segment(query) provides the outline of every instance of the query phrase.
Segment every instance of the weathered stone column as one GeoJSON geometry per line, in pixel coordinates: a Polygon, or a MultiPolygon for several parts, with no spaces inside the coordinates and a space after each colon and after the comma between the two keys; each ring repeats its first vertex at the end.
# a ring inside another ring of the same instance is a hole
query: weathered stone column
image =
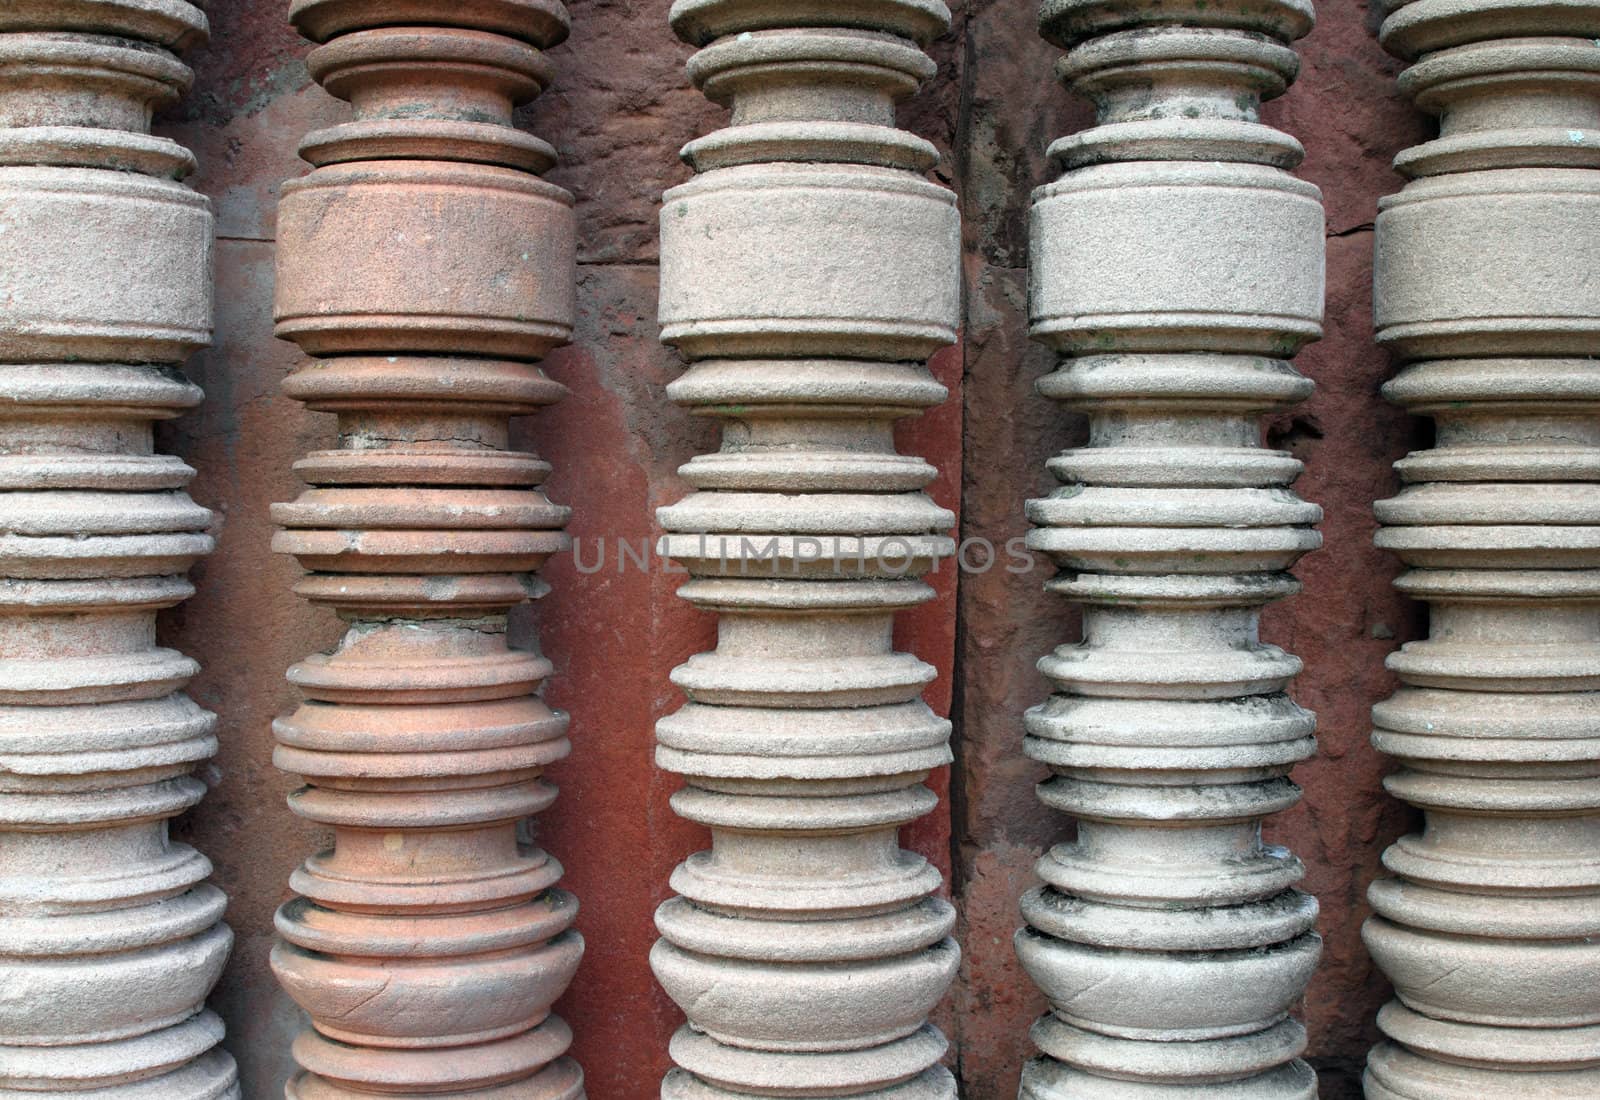
{"type": "Polygon", "coordinates": [[[723,419],[722,451],[693,459],[681,471],[696,492],[660,512],[663,552],[690,573],[679,594],[718,616],[718,645],[672,673],[689,702],[658,725],[658,763],[687,777],[673,808],[712,830],[712,850],[692,856],[671,878],[678,895],[660,907],[653,969],[690,1020],[674,1037],[665,1100],[818,1096],[921,1100],[954,1098],[955,1081],[938,1063],[947,1043],[926,1019],[953,977],[959,957],[937,870],[898,846],[898,829],[936,806],[922,780],[949,759],[948,726],[920,698],[934,669],[891,645],[894,613],[932,596],[920,577],[955,549],[946,532],[954,517],[921,492],[936,473],[924,460],[895,453],[892,426],[945,397],[921,362],[954,339],[959,304],[958,217],[951,193],[923,178],[938,158],[930,143],[894,127],[894,105],[934,71],[920,46],[943,31],[950,16],[940,0],[678,0],[671,11],[674,31],[700,49],[689,74],[708,97],[732,107],[732,125],[690,143],[683,153],[699,176],[665,195],[662,213],[661,334],[693,363],[668,394],[697,413],[723,419]]]}
{"type": "Polygon", "coordinates": [[[69,1095],[137,1100],[215,1100],[240,1096],[233,1060],[217,1047],[223,1024],[204,1004],[232,942],[206,857],[168,838],[168,820],[198,802],[206,786],[190,772],[215,752],[214,717],[182,693],[198,664],[156,644],[155,614],[193,594],[186,570],[212,547],[211,516],[183,491],[194,471],[176,458],[154,453],[153,422],[177,416],[201,398],[177,367],[210,339],[212,221],[207,201],[177,182],[195,166],[189,151],[149,133],[152,109],[175,102],[192,77],[175,52],[205,39],[206,17],[184,2],[12,0],[0,8],[0,1097],[69,1095]]]}
{"type": "Polygon", "coordinates": [[[1405,487],[1378,507],[1379,542],[1409,566],[1398,586],[1430,605],[1430,636],[1390,656],[1401,689],[1374,709],[1374,743],[1402,765],[1385,786],[1425,812],[1425,830],[1398,841],[1383,857],[1393,877],[1373,883],[1365,942],[1399,995],[1378,1017],[1387,1039],[1369,1057],[1366,1094],[1376,1100],[1576,1100],[1600,1095],[1600,615],[1600,298],[1600,3],[1584,0],[1533,5],[1505,0],[1420,0],[1395,6],[1381,29],[1384,46],[1413,64],[1401,77],[1402,90],[1442,118],[1440,138],[1401,153],[1395,166],[1412,181],[1380,205],[1375,257],[1377,339],[1408,363],[1384,390],[1391,399],[1436,421],[1436,445],[1397,464],[1405,487]]]}
{"type": "Polygon", "coordinates": [[[275,725],[277,764],[308,782],[291,800],[298,814],[334,831],[335,847],[311,858],[291,881],[300,896],[279,910],[274,971],[314,1024],[293,1046],[303,1071],[286,1089],[296,1100],[455,1095],[522,1100],[570,1100],[583,1096],[582,1072],[565,1054],[572,1033],[549,1009],[571,979],[582,952],[573,897],[556,887],[562,868],[523,836],[523,821],[555,800],[543,771],[568,753],[567,719],[535,694],[552,667],[539,653],[508,646],[507,612],[544,590],[533,571],[567,544],[567,512],[540,491],[549,464],[509,448],[508,419],[557,400],[562,391],[535,363],[569,336],[575,304],[572,197],[537,177],[555,161],[549,145],[511,127],[513,105],[532,99],[552,78],[541,50],[565,38],[568,16],[557,0],[481,0],[453,5],[412,0],[294,0],[290,18],[314,42],[307,67],[327,91],[353,102],[355,120],[307,136],[300,151],[316,170],[285,185],[279,213],[276,331],[314,357],[286,380],[289,394],[339,418],[338,446],[296,463],[310,489],[273,513],[283,528],[273,544],[310,570],[296,591],[342,615],[350,628],[335,652],[309,657],[288,672],[306,702],[275,725]]]}
{"type": "Polygon", "coordinates": [[[1299,589],[1286,569],[1321,540],[1312,528],[1321,511],[1290,491],[1300,463],[1261,446],[1261,415],[1305,399],[1312,387],[1285,359],[1321,333],[1323,222],[1318,189],[1287,174],[1303,155],[1296,140],[1259,122],[1259,101],[1281,94],[1298,69],[1289,44],[1313,25],[1309,0],[1186,0],[1137,6],[1115,0],[1045,0],[1041,33],[1067,51],[1058,74],[1097,106],[1099,125],[1051,146],[1063,176],[1034,194],[1030,313],[1034,336],[1064,357],[1040,391],[1090,416],[1090,442],[1051,461],[1062,488],[1029,504],[1030,543],[1061,567],[1048,588],[1082,605],[1082,637],[1039,661],[1056,692],[1026,716],[1026,753],[1052,769],[1040,799],[1077,820],[1077,839],[1054,847],[1037,865],[1045,884],[1024,897],[1018,955],[1051,1004],[1032,1032],[1043,1055],[1026,1066],[1020,1095],[1031,1100],[1152,1100],[1169,1096],[1275,1100],[1316,1096],[1302,1027],[1288,1016],[1319,959],[1315,900],[1292,889],[1303,867],[1287,850],[1261,842],[1261,818],[1298,800],[1287,772],[1314,751],[1313,717],[1284,694],[1301,661],[1258,639],[1259,608],[1299,589]]]}

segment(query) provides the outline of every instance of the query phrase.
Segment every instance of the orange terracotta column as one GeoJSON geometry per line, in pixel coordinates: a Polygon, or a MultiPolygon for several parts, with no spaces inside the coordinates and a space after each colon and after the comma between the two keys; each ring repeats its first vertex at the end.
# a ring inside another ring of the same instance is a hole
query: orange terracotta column
{"type": "Polygon", "coordinates": [[[215,752],[214,717],[182,693],[199,665],[156,641],[155,615],[192,595],[188,567],[212,549],[211,515],[183,491],[194,471],[175,457],[155,453],[152,425],[194,406],[202,395],[176,368],[211,338],[211,217],[207,201],[179,182],[195,165],[188,150],[149,133],[152,109],[175,102],[193,76],[176,52],[205,38],[207,23],[199,8],[179,0],[9,0],[0,7],[0,1096],[114,1096],[121,1100],[232,1100],[240,1095],[233,1060],[218,1047],[223,1023],[203,1005],[227,958],[233,934],[220,921],[226,902],[203,855],[168,838],[168,821],[199,801],[206,786],[190,773],[215,752]]]}
{"type": "Polygon", "coordinates": [[[284,186],[279,218],[276,332],[314,357],[287,379],[286,390],[314,410],[338,414],[338,446],[296,464],[309,488],[293,503],[275,507],[276,545],[310,570],[296,591],[340,614],[350,629],[334,653],[314,655],[289,670],[306,701],[276,725],[276,763],[308,782],[291,800],[296,813],[334,832],[334,847],[311,858],[291,881],[299,896],[280,909],[273,969],[314,1023],[293,1045],[302,1071],[286,1089],[297,1100],[449,1095],[524,1100],[571,1100],[584,1095],[580,1068],[565,1055],[572,1033],[549,1008],[571,980],[583,949],[557,861],[527,842],[522,823],[556,798],[543,770],[569,752],[566,715],[550,710],[536,693],[552,666],[538,653],[508,645],[507,612],[543,590],[533,573],[566,543],[567,509],[550,503],[539,488],[550,468],[535,455],[509,450],[508,419],[557,400],[563,391],[535,363],[570,334],[574,305],[574,229],[571,196],[537,177],[555,161],[549,145],[510,126],[513,106],[533,98],[552,78],[540,50],[565,38],[568,15],[556,0],[484,0],[456,5],[385,0],[294,0],[291,21],[319,46],[307,58],[314,79],[354,106],[355,120],[307,136],[300,151],[316,170],[284,186]]]}

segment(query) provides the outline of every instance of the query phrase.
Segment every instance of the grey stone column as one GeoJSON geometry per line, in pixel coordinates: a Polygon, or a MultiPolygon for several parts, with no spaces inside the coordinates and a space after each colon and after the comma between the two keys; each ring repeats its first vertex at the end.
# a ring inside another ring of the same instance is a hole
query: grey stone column
{"type": "Polygon", "coordinates": [[[157,642],[156,615],[194,593],[186,571],[213,547],[211,514],[184,491],[195,472],[176,457],[155,453],[154,424],[194,407],[202,396],[178,368],[211,338],[212,220],[208,201],[180,182],[195,166],[191,152],[150,132],[152,111],[178,101],[193,75],[177,54],[206,38],[206,15],[184,0],[9,0],[0,6],[0,1097],[74,1096],[126,1100],[229,1100],[240,1096],[234,1062],[219,1046],[223,1022],[204,1006],[233,942],[206,857],[169,837],[168,822],[201,800],[206,785],[192,773],[216,751],[215,718],[183,693],[199,664],[157,642]]]}
{"type": "Polygon", "coordinates": [[[923,177],[937,158],[931,144],[894,127],[894,105],[934,71],[920,47],[945,29],[949,15],[940,0],[679,0],[672,9],[673,30],[698,47],[689,74],[708,97],[732,107],[731,125],[690,143],[683,153],[698,175],[663,197],[661,334],[693,364],[668,390],[672,400],[723,422],[721,452],[694,458],[681,471],[695,492],[660,512],[664,552],[691,575],[678,594],[719,616],[717,646],[672,673],[689,702],[658,725],[658,764],[686,777],[673,809],[711,829],[712,846],[676,869],[651,965],[689,1019],[670,1047],[678,1068],[662,1084],[665,1100],[806,1097],[954,1100],[955,1081],[938,1063],[947,1043],[926,1021],[957,969],[953,916],[935,868],[897,845],[897,830],[936,805],[922,779],[949,759],[948,726],[920,698],[934,669],[891,645],[894,614],[933,595],[919,578],[955,548],[945,533],[954,517],[921,492],[936,472],[924,460],[895,453],[892,424],[944,399],[921,361],[954,339],[959,307],[959,225],[952,194],[923,177]]]}
{"type": "Polygon", "coordinates": [[[1308,0],[1182,0],[1157,6],[1104,0],[1046,0],[1040,17],[1043,36],[1067,50],[1058,75],[1097,106],[1097,125],[1051,146],[1063,176],[1035,192],[1031,225],[1031,331],[1063,357],[1040,391],[1091,418],[1090,442],[1051,461],[1062,488],[1029,504],[1030,544],[1060,566],[1048,588],[1083,607],[1082,637],[1040,660],[1055,694],[1026,714],[1026,753],[1051,768],[1040,799],[1077,820],[1076,840],[1056,845],[1037,866],[1044,885],[1024,897],[1018,956],[1051,1005],[1032,1031],[1042,1055],[1026,1066],[1020,1095],[1027,1100],[1304,1099],[1316,1096],[1315,1076],[1302,1059],[1305,1031],[1289,1014],[1319,960],[1315,900],[1291,888],[1303,872],[1295,856],[1260,839],[1261,818],[1296,803],[1290,768],[1313,752],[1314,718],[1284,693],[1302,662],[1257,636],[1260,607],[1299,590],[1288,568],[1318,543],[1319,510],[1290,491],[1300,464],[1261,445],[1261,414],[1304,400],[1312,387],[1286,360],[1321,331],[1324,224],[1318,189],[1288,174],[1303,156],[1296,140],[1259,122],[1258,103],[1283,92],[1298,68],[1290,44],[1313,25],[1308,0]]]}
{"type": "Polygon", "coordinates": [[[1403,490],[1377,506],[1379,542],[1406,563],[1399,588],[1430,605],[1430,635],[1390,656],[1401,689],[1374,709],[1374,744],[1401,764],[1385,786],[1425,813],[1425,830],[1403,838],[1383,855],[1391,877],[1374,883],[1364,939],[1398,994],[1377,1019],[1388,1040],[1372,1051],[1365,1085],[1372,1100],[1575,1100],[1600,1096],[1600,536],[1600,297],[1600,2],[1526,4],[1505,0],[1417,0],[1394,6],[1380,31],[1385,48],[1410,62],[1400,87],[1442,121],[1438,139],[1400,153],[1395,167],[1412,181],[1380,205],[1375,257],[1377,338],[1405,363],[1385,394],[1437,424],[1436,445],[1398,463],[1403,490]]]}

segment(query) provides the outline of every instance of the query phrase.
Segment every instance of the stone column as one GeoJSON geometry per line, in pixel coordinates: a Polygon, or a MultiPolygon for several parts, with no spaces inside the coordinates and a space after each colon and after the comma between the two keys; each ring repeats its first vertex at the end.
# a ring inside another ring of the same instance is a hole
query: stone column
{"type": "Polygon", "coordinates": [[[1317,1095],[1301,1025],[1288,1016],[1319,960],[1315,900],[1292,889],[1303,869],[1294,855],[1261,840],[1261,818],[1297,802],[1289,769],[1314,751],[1314,717],[1284,694],[1301,661],[1257,637],[1260,607],[1299,590],[1287,568],[1318,543],[1319,510],[1290,491],[1301,464],[1261,445],[1261,415],[1303,401],[1312,387],[1286,360],[1321,331],[1324,226],[1318,189],[1287,174],[1304,154],[1296,140],[1259,122],[1259,102],[1281,94],[1298,70],[1290,44],[1313,25],[1309,0],[1183,0],[1135,6],[1116,0],[1046,0],[1040,21],[1044,37],[1068,51],[1057,70],[1068,87],[1096,104],[1099,124],[1050,147],[1063,176],[1034,194],[1030,305],[1033,336],[1063,356],[1039,390],[1090,417],[1089,443],[1051,461],[1061,489],[1029,504],[1030,544],[1060,566],[1047,588],[1082,606],[1082,641],[1061,646],[1038,663],[1055,694],[1027,713],[1025,751],[1053,773],[1038,789],[1042,802],[1076,818],[1076,840],[1055,846],[1037,865],[1044,884],[1024,897],[1016,950],[1051,1005],[1031,1033],[1042,1054],[1026,1066],[1020,1095],[1028,1100],[1156,1100],[1163,1097],[1287,1100],[1317,1095]]]}
{"type": "Polygon", "coordinates": [[[1398,994],[1377,1020],[1388,1040],[1372,1051],[1365,1085],[1372,1100],[1576,1100],[1600,1095],[1600,615],[1600,298],[1600,2],[1534,4],[1504,0],[1419,1],[1394,5],[1380,32],[1386,48],[1414,64],[1401,76],[1402,90],[1442,119],[1440,138],[1400,153],[1395,167],[1412,181],[1380,205],[1375,258],[1377,339],[1406,363],[1384,390],[1390,399],[1436,422],[1436,445],[1400,461],[1401,493],[1378,504],[1379,542],[1406,563],[1400,590],[1430,604],[1430,636],[1390,656],[1401,689],[1374,709],[1374,744],[1400,762],[1387,789],[1425,813],[1425,831],[1404,837],[1383,855],[1392,877],[1374,883],[1364,939],[1398,994]]]}
{"type": "Polygon", "coordinates": [[[552,147],[511,127],[513,106],[532,99],[553,76],[541,50],[565,38],[568,16],[557,0],[492,0],[455,4],[402,0],[294,0],[291,20],[316,43],[307,67],[324,89],[354,104],[354,120],[307,136],[300,151],[316,170],[284,185],[279,214],[276,331],[313,357],[286,380],[289,395],[338,416],[338,446],[296,463],[309,488],[293,503],[275,506],[276,546],[309,570],[296,592],[339,613],[349,630],[333,653],[311,656],[288,672],[306,701],[276,725],[276,763],[308,783],[290,799],[295,813],[334,832],[334,843],[292,876],[298,896],[280,908],[273,970],[314,1024],[293,1045],[302,1072],[286,1089],[291,1100],[454,1095],[522,1100],[582,1098],[582,1072],[565,1053],[572,1033],[549,1008],[571,980],[582,952],[573,897],[556,887],[562,867],[528,840],[523,822],[556,798],[543,772],[568,753],[567,715],[550,710],[536,693],[552,667],[538,652],[508,645],[508,611],[545,590],[533,572],[567,545],[567,513],[541,492],[549,464],[509,447],[509,421],[562,395],[536,362],[570,335],[575,305],[574,224],[571,195],[538,178],[556,159],[552,147]]]}
{"type": "Polygon", "coordinates": [[[190,152],[150,133],[151,110],[176,102],[193,75],[175,53],[205,39],[207,23],[199,8],[184,2],[11,0],[0,9],[0,702],[0,1096],[66,1095],[141,1100],[215,1100],[240,1096],[233,1060],[218,1047],[223,1025],[203,1004],[227,957],[232,939],[206,857],[168,838],[168,821],[199,801],[206,786],[190,773],[216,749],[215,717],[182,694],[199,665],[156,643],[156,614],[193,594],[186,570],[212,548],[211,515],[183,491],[195,471],[154,449],[153,422],[177,416],[202,397],[177,368],[210,337],[212,219],[207,201],[178,182],[195,167],[190,152]]]}
{"type": "Polygon", "coordinates": [[[658,910],[654,971],[690,1020],[673,1039],[664,1100],[824,1096],[954,1100],[955,1081],[939,1064],[947,1042],[926,1020],[955,973],[959,955],[937,869],[898,847],[898,829],[937,805],[922,780],[949,759],[948,726],[920,698],[935,670],[891,645],[894,613],[932,597],[921,577],[952,552],[952,515],[921,492],[936,474],[928,462],[895,453],[892,425],[946,396],[921,362],[954,339],[959,303],[959,224],[952,194],[923,177],[938,157],[930,143],[894,127],[894,105],[935,71],[920,47],[947,28],[949,14],[940,0],[677,0],[670,20],[679,37],[699,47],[689,74],[707,96],[732,108],[731,124],[685,147],[698,177],[663,197],[661,335],[693,364],[667,391],[674,402],[723,422],[721,452],[694,458],[681,471],[695,492],[660,512],[663,552],[691,575],[678,594],[718,616],[718,644],[672,673],[689,702],[657,725],[659,765],[686,777],[673,809],[711,829],[712,847],[679,866],[671,881],[678,894],[658,910]]]}

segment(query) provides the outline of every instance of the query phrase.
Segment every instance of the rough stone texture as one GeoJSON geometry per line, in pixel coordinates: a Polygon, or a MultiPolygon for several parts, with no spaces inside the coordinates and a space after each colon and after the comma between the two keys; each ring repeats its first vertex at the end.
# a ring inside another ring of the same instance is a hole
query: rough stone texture
{"type": "Polygon", "coordinates": [[[1430,634],[1388,658],[1402,686],[1373,710],[1375,745],[1401,762],[1385,786],[1426,814],[1425,831],[1407,835],[1383,854],[1390,877],[1372,883],[1366,944],[1397,990],[1377,1021],[1386,1038],[1369,1057],[1365,1088],[1371,1100],[1443,1100],[1461,1095],[1575,1100],[1600,1094],[1600,862],[1595,843],[1600,804],[1600,515],[1597,511],[1596,353],[1600,326],[1593,290],[1600,268],[1594,204],[1600,196],[1600,3],[1529,7],[1498,0],[1417,1],[1396,6],[1381,28],[1384,45],[1413,64],[1400,76],[1401,89],[1442,119],[1438,138],[1403,152],[1395,163],[1411,182],[1383,201],[1377,224],[1375,282],[1377,338],[1406,361],[1384,394],[1436,423],[1436,443],[1400,461],[1401,492],[1377,504],[1378,543],[1409,566],[1396,585],[1429,605],[1430,634]]]}
{"type": "Polygon", "coordinates": [[[959,222],[953,193],[924,178],[939,156],[931,143],[895,126],[895,105],[937,70],[920,48],[948,27],[949,13],[939,1],[775,4],[765,0],[677,0],[670,17],[677,36],[702,48],[688,62],[691,78],[708,97],[731,108],[731,123],[689,143],[683,153],[698,175],[662,196],[660,311],[663,338],[692,364],[665,392],[677,404],[722,421],[720,451],[696,456],[679,471],[694,492],[658,512],[662,553],[690,575],[677,594],[718,617],[717,645],[672,671],[688,702],[656,724],[659,766],[686,777],[672,809],[711,830],[712,844],[673,871],[674,896],[659,908],[651,968],[688,1020],[672,1038],[662,1100],[819,1096],[954,1100],[957,1081],[941,1063],[948,1042],[928,1021],[960,965],[939,868],[899,847],[900,830],[938,806],[924,780],[949,761],[949,725],[921,697],[937,669],[893,645],[895,615],[936,595],[922,579],[957,549],[946,533],[956,519],[923,491],[938,471],[895,447],[894,423],[941,403],[948,394],[921,362],[955,341],[960,307],[959,222]]]}
{"type": "MultiPolygon", "coordinates": [[[[300,1012],[267,971],[272,914],[298,861],[329,838],[288,811],[282,797],[299,784],[272,768],[270,720],[296,703],[278,671],[342,634],[337,618],[287,595],[299,573],[292,560],[270,553],[268,503],[295,496],[294,460],[331,444],[334,418],[309,412],[278,389],[301,356],[269,331],[279,181],[302,174],[295,138],[348,117],[349,108],[311,84],[281,0],[239,0],[211,6],[212,44],[190,53],[196,87],[156,128],[195,150],[201,165],[190,181],[217,209],[215,343],[189,366],[206,402],[159,432],[161,447],[199,470],[190,492],[218,510],[217,550],[194,569],[198,594],[162,619],[162,643],[203,659],[190,695],[220,716],[211,794],[175,828],[214,860],[238,943],[213,999],[250,1100],[279,1096],[300,1012]]],[[[1321,898],[1324,956],[1301,1011],[1325,1100],[1352,1100],[1387,989],[1357,937],[1381,849],[1406,828],[1407,807],[1382,792],[1367,711],[1394,688],[1382,657],[1418,631],[1420,612],[1388,584],[1399,563],[1372,545],[1372,501],[1394,494],[1393,460],[1426,442],[1426,431],[1377,394],[1390,368],[1372,339],[1370,233],[1377,197],[1399,188],[1390,159],[1423,140],[1428,121],[1395,88],[1399,66],[1376,42],[1377,17],[1358,1],[1323,5],[1316,29],[1297,45],[1303,67],[1292,94],[1267,104],[1264,119],[1304,140],[1308,158],[1295,173],[1322,188],[1329,230],[1326,334],[1295,360],[1318,389],[1300,408],[1268,419],[1268,440],[1308,464],[1297,490],[1324,508],[1324,547],[1296,567],[1305,591],[1264,612],[1262,633],[1306,661],[1295,698],[1319,715],[1319,753],[1294,773],[1306,796],[1267,827],[1308,865],[1303,889],[1321,898]]],[[[675,468],[714,447],[715,425],[661,398],[683,366],[656,341],[656,234],[660,193],[689,176],[676,151],[727,118],[685,78],[686,47],[667,28],[667,0],[573,0],[571,38],[550,52],[554,83],[517,117],[556,147],[560,162],[546,176],[577,198],[579,275],[575,335],[544,364],[570,395],[522,423],[554,467],[546,491],[578,506],[569,527],[586,568],[595,561],[597,536],[651,542],[654,509],[685,495],[675,468]]],[[[677,779],[653,767],[652,723],[682,704],[667,672],[712,644],[712,619],[670,595],[682,576],[617,569],[614,552],[598,572],[580,573],[567,553],[543,569],[553,592],[512,619],[518,631],[536,614],[541,644],[554,664],[545,699],[573,714],[574,754],[551,770],[562,800],[538,822],[542,846],[561,855],[590,951],[557,1010],[571,1025],[591,1096],[632,1100],[654,1097],[681,1014],[652,978],[646,960],[672,867],[707,840],[666,805],[677,779]]],[[[940,69],[900,110],[900,126],[934,142],[945,158],[932,177],[957,187],[965,238],[963,343],[930,364],[951,399],[897,426],[897,448],[940,469],[928,495],[960,516],[960,535],[1003,543],[1027,530],[1020,502],[1050,490],[1046,459],[1081,437],[1082,424],[1033,392],[1052,356],[1025,338],[1026,209],[1050,140],[1086,126],[1088,110],[1049,78],[1058,50],[1039,38],[1031,6],[975,0],[954,6],[954,29],[928,46],[940,69]]],[[[940,669],[925,696],[936,713],[953,715],[957,761],[952,801],[903,832],[904,845],[954,873],[964,965],[938,1021],[969,1100],[1011,1100],[1042,1001],[1017,966],[1010,940],[1038,852],[1059,837],[1063,819],[1032,798],[1043,769],[1019,753],[1017,716],[1048,689],[1032,663],[1075,629],[1070,604],[1042,591],[1043,562],[1030,574],[1009,574],[1001,565],[956,583],[948,562],[931,580],[939,598],[897,616],[896,645],[940,669]],[[952,708],[952,606],[959,608],[961,686],[952,708]]]]}
{"type": "Polygon", "coordinates": [[[508,612],[548,590],[533,574],[568,545],[567,510],[543,493],[550,464],[509,442],[509,418],[557,401],[564,391],[536,363],[570,334],[576,305],[572,197],[537,176],[556,160],[550,145],[511,126],[513,108],[547,86],[554,71],[541,51],[566,38],[569,17],[559,2],[483,3],[412,15],[359,0],[298,0],[289,10],[299,31],[321,44],[306,59],[313,78],[354,107],[354,119],[307,134],[299,150],[316,170],[283,186],[278,225],[274,332],[312,356],[284,381],[284,390],[313,410],[338,414],[338,449],[316,450],[295,465],[309,489],[271,511],[281,528],[272,543],[310,570],[295,591],[344,618],[349,630],[332,651],[303,659],[288,672],[305,701],[274,723],[276,765],[307,781],[289,800],[296,814],[334,831],[334,842],[291,876],[298,895],[279,908],[272,970],[313,1023],[291,1046],[301,1068],[285,1092],[293,1100],[458,1093],[523,1100],[580,1100],[586,1094],[567,1024],[549,1008],[570,983],[583,952],[575,896],[557,886],[563,867],[523,834],[526,820],[556,800],[544,770],[569,753],[568,717],[538,695],[553,666],[530,641],[512,645],[508,612]]]}
{"type": "Polygon", "coordinates": [[[176,53],[204,40],[208,23],[198,7],[177,1],[158,6],[113,0],[91,5],[43,0],[8,5],[0,14],[0,913],[0,1097],[66,1095],[134,1100],[222,1100],[241,1096],[234,1061],[218,1046],[224,1024],[204,1003],[228,956],[234,936],[220,920],[227,902],[203,854],[168,837],[168,821],[198,802],[207,788],[191,773],[214,753],[216,717],[183,693],[199,665],[155,640],[155,615],[193,594],[186,570],[213,548],[212,515],[185,492],[195,470],[155,448],[153,424],[192,409],[202,395],[176,368],[211,337],[211,205],[179,181],[195,167],[189,150],[149,132],[152,110],[177,100],[193,76],[176,53]]]}

